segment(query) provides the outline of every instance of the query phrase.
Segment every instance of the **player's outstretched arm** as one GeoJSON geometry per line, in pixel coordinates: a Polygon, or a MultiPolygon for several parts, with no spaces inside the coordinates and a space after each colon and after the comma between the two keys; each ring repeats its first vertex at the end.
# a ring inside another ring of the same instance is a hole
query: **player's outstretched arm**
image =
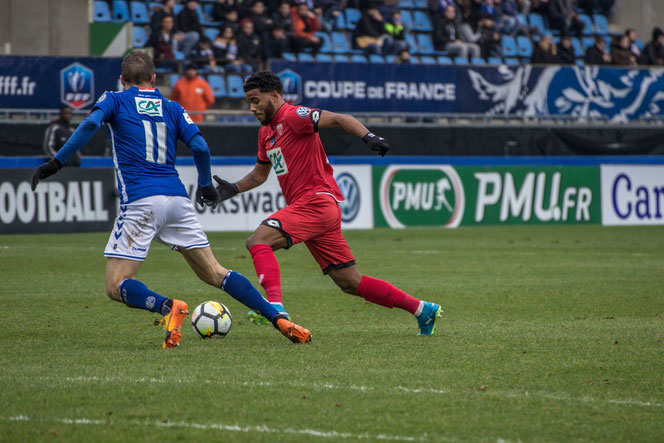
{"type": "Polygon", "coordinates": [[[95,109],[78,127],[62,148],[58,152],[53,159],[37,168],[34,173],[32,179],[32,190],[35,190],[39,181],[44,179],[58,172],[71,156],[89,142],[101,125],[104,115],[103,110],[95,109]]]}
{"type": "Polygon", "coordinates": [[[348,132],[356,135],[361,138],[364,143],[368,145],[370,149],[379,153],[383,157],[388,151],[390,147],[384,138],[377,136],[368,130],[361,122],[351,115],[335,113],[321,110],[318,125],[319,128],[340,127],[348,132]]]}
{"type": "Polygon", "coordinates": [[[221,199],[220,201],[224,201],[231,198],[240,192],[244,192],[258,187],[266,181],[271,168],[271,164],[265,164],[257,163],[252,171],[240,180],[235,183],[228,182],[215,175],[214,178],[218,184],[217,191],[221,199]]]}

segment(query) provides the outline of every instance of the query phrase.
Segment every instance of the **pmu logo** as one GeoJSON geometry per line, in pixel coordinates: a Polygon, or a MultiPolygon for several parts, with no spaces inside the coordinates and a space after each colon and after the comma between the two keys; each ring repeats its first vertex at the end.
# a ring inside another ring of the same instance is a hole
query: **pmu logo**
{"type": "Polygon", "coordinates": [[[60,71],[60,94],[61,102],[74,108],[79,109],[85,107],[93,102],[94,84],[94,72],[80,63],[74,63],[60,71]]]}
{"type": "Polygon", "coordinates": [[[344,202],[340,203],[340,208],[343,222],[352,222],[357,216],[359,212],[361,204],[361,195],[358,183],[352,175],[344,172],[338,175],[336,179],[337,184],[345,200],[344,202]]]}
{"type": "Polygon", "coordinates": [[[289,69],[280,72],[278,75],[283,85],[283,96],[286,101],[290,103],[300,103],[302,96],[302,83],[301,76],[295,72],[289,69]]]}
{"type": "Polygon", "coordinates": [[[403,228],[407,226],[435,226],[456,227],[460,224],[464,211],[465,201],[463,185],[454,168],[448,165],[434,166],[414,166],[391,166],[386,169],[381,180],[380,189],[380,203],[383,214],[389,226],[395,228],[403,228]]]}

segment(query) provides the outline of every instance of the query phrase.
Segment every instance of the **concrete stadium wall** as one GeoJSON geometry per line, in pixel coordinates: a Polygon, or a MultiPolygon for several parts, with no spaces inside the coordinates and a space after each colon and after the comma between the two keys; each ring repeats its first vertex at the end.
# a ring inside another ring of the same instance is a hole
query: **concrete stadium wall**
{"type": "Polygon", "coordinates": [[[89,55],[89,0],[0,0],[0,54],[27,55],[84,56],[89,55]]]}
{"type": "Polygon", "coordinates": [[[642,40],[646,43],[650,40],[653,27],[658,26],[664,28],[664,1],[660,0],[617,0],[615,6],[615,13],[611,19],[611,23],[615,25],[615,31],[621,31],[627,28],[635,28],[642,40]]]}

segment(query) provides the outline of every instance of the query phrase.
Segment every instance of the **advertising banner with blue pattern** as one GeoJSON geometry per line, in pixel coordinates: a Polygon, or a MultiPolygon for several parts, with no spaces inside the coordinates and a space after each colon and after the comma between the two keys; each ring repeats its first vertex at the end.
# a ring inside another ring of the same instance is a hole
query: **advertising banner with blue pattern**
{"type": "Polygon", "coordinates": [[[121,58],[88,58],[13,56],[0,56],[0,108],[47,109],[56,109],[63,105],[68,105],[75,109],[88,109],[105,90],[118,90],[121,64],[121,58]]]}
{"type": "Polygon", "coordinates": [[[386,64],[273,62],[271,66],[284,82],[284,96],[289,102],[341,112],[396,112],[465,113],[493,115],[565,115],[581,117],[598,117],[614,121],[627,121],[647,117],[664,116],[664,69],[634,69],[587,67],[560,67],[506,66],[488,67],[386,64]]]}

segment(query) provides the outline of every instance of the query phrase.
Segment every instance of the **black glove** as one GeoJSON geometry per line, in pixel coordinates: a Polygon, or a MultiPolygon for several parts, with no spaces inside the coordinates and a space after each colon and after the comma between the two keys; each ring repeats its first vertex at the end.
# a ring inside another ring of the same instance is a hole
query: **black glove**
{"type": "Polygon", "coordinates": [[[37,168],[34,173],[32,178],[32,182],[31,186],[33,191],[35,190],[39,181],[57,173],[62,167],[64,165],[54,158],[42,165],[37,168]]]}
{"type": "Polygon", "coordinates": [[[239,193],[239,190],[236,184],[226,181],[215,175],[213,178],[218,184],[216,190],[220,198],[220,203],[231,198],[239,193]]]}
{"type": "Polygon", "coordinates": [[[221,202],[219,195],[216,190],[212,184],[205,187],[202,187],[199,185],[196,191],[196,202],[203,206],[208,206],[214,209],[221,202]]]}
{"type": "Polygon", "coordinates": [[[369,146],[370,149],[378,152],[380,156],[384,156],[388,151],[390,147],[388,143],[386,142],[384,138],[377,136],[370,132],[362,137],[362,141],[369,146]]]}

